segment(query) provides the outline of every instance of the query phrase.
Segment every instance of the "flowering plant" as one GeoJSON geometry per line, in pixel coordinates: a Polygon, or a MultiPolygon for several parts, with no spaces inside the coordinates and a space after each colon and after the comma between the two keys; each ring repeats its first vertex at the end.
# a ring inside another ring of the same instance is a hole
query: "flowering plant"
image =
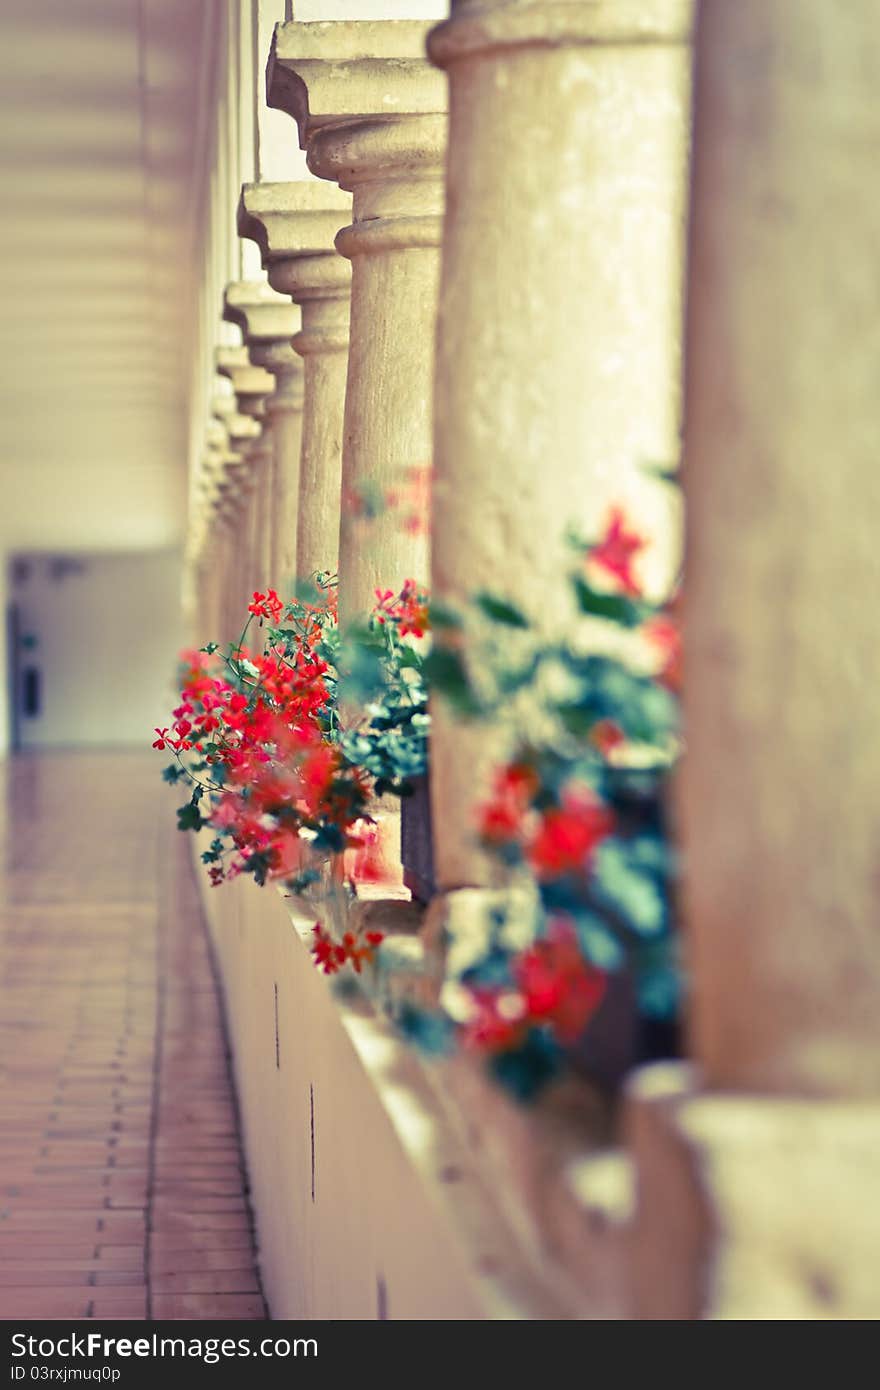
{"type": "Polygon", "coordinates": [[[481,912],[450,914],[436,1010],[403,1008],[401,1022],[412,1036],[432,1049],[459,1043],[487,1054],[493,1071],[520,1095],[529,1095],[558,1070],[603,1000],[609,975],[627,971],[634,983],[638,1015],[647,1020],[670,1019],[676,1012],[680,983],[672,909],[673,862],[667,822],[666,788],[679,749],[677,693],[680,655],[677,629],[667,607],[646,600],[636,572],[637,558],[646,544],[615,508],[600,539],[576,544],[578,559],[569,579],[575,619],[560,640],[546,639],[519,608],[493,595],[479,595],[470,613],[435,612],[435,646],[425,670],[432,687],[469,718],[504,716],[513,730],[510,755],[495,775],[492,793],[480,812],[478,836],[495,865],[500,892],[484,894],[481,912]],[[475,611],[482,621],[483,635],[462,641],[475,611]]]}
{"type": "MultiPolygon", "coordinates": [[[[337,625],[334,578],[318,575],[314,591],[285,604],[273,590],[254,594],[240,639],[223,652],[214,644],[184,655],[181,702],[153,745],[175,753],[165,778],[188,783],[191,796],[178,812],[180,829],[210,829],[212,837],[202,856],[214,884],[247,871],[258,881],[278,878],[299,893],[314,890],[335,913],[339,881],[324,872],[328,861],[345,853],[356,877],[382,876],[370,805],[385,792],[404,797],[428,765],[429,690],[470,720],[505,719],[513,736],[474,831],[496,868],[496,882],[475,918],[450,915],[434,1006],[398,1005],[397,1021],[412,1041],[439,1052],[458,1045],[484,1053],[494,1074],[520,1096],[530,1096],[565,1063],[604,1000],[610,975],[630,974],[643,1019],[674,1016],[680,988],[672,910],[673,862],[667,825],[666,788],[678,751],[679,640],[670,608],[645,598],[637,565],[645,543],[615,508],[599,540],[579,542],[568,584],[573,619],[558,639],[503,597],[483,592],[459,612],[432,603],[411,580],[398,593],[379,589],[372,613],[345,633],[337,625]],[[420,642],[431,628],[434,646],[426,654],[420,642]],[[263,640],[247,642],[256,624],[263,640]]],[[[348,930],[343,913],[314,927],[312,951],[316,965],[329,976],[376,961],[382,933],[348,930]]],[[[394,953],[383,948],[378,961],[393,970],[394,953]]]]}
{"type": "MultiPolygon", "coordinates": [[[[180,701],[169,727],[157,728],[154,748],[171,750],[175,760],[163,773],[168,782],[185,782],[191,795],[177,813],[180,830],[211,830],[212,838],[202,857],[213,885],[249,872],[260,885],[275,877],[299,893],[322,879],[322,866],[331,858],[353,850],[356,869],[367,878],[381,874],[369,808],[372,798],[385,792],[406,794],[408,777],[424,770],[428,717],[419,653],[407,639],[423,635],[427,616],[427,597],[409,580],[398,594],[382,592],[370,617],[352,633],[341,635],[337,624],[335,579],[319,574],[312,593],[284,603],[273,589],[254,594],[240,638],[223,651],[214,643],[182,656],[180,701]],[[255,626],[263,640],[248,641],[255,626]]],[[[348,961],[358,973],[382,937],[373,932],[360,941],[344,931],[335,940],[318,924],[314,947],[315,961],[332,974],[348,961]]]]}

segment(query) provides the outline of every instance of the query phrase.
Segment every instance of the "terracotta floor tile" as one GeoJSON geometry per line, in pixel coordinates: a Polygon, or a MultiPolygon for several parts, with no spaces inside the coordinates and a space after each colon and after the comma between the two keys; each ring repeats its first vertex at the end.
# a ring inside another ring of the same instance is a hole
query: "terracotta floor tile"
{"type": "Polygon", "coordinates": [[[0,1305],[2,1318],[264,1318],[225,1036],[187,847],[177,835],[154,759],[125,754],[27,755],[6,767],[6,797],[16,809],[0,896],[6,902],[0,946],[0,1305]],[[53,844],[49,865],[36,846],[53,844]]]}
{"type": "Polygon", "coordinates": [[[254,1320],[266,1318],[261,1295],[222,1294],[201,1292],[185,1294],[156,1294],[152,1301],[154,1316],[159,1319],[183,1320],[187,1319],[200,1320],[223,1319],[254,1320]]]}

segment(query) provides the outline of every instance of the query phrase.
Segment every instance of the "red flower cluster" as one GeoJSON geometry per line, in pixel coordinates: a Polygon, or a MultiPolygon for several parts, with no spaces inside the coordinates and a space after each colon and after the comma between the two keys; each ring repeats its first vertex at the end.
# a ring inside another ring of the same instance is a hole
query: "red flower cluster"
{"type": "Polygon", "coordinates": [[[481,810],[480,832],[488,847],[516,846],[540,879],[550,879],[572,874],[583,875],[587,873],[593,851],[598,843],[613,831],[614,822],[611,814],[587,787],[570,787],[564,791],[560,805],[551,806],[539,811],[534,808],[533,800],[540,785],[536,770],[524,764],[513,764],[501,768],[496,777],[491,798],[481,810]]]}
{"type": "Polygon", "coordinates": [[[385,495],[385,502],[388,508],[399,510],[402,514],[402,528],[411,534],[420,534],[427,531],[431,511],[432,469],[428,466],[412,466],[403,471],[403,484],[400,489],[389,489],[385,495]]]}
{"type": "Polygon", "coordinates": [[[491,844],[498,845],[519,840],[523,835],[525,818],[538,785],[538,778],[534,769],[524,764],[512,764],[501,768],[496,775],[492,798],[481,808],[480,831],[483,839],[491,844]]]}
{"type": "Polygon", "coordinates": [[[411,635],[417,638],[423,637],[430,627],[428,594],[419,588],[414,580],[407,579],[398,595],[391,590],[375,589],[376,602],[373,613],[381,624],[389,622],[396,624],[400,637],[411,635]]]}
{"type": "Polygon", "coordinates": [[[314,940],[311,950],[316,965],[327,975],[335,974],[347,963],[351,964],[356,973],[361,973],[363,965],[373,961],[376,949],[385,937],[379,931],[366,931],[361,940],[352,932],[346,932],[339,943],[325,931],[321,923],[316,923],[313,929],[314,940]]]}
{"type": "Polygon", "coordinates": [[[514,958],[511,965],[512,981],[511,985],[471,990],[476,1014],[464,1027],[463,1037],[465,1044],[484,1051],[501,1052],[519,1047],[532,1027],[550,1025],[561,1041],[570,1043],[577,1039],[603,998],[606,984],[606,976],[583,958],[571,923],[557,918],[549,924],[547,935],[514,958]]]}
{"type": "Polygon", "coordinates": [[[526,857],[539,878],[552,879],[571,874],[586,874],[596,845],[613,831],[614,821],[610,811],[588,791],[567,790],[561,806],[547,809],[542,815],[535,832],[526,845],[526,857]]]}
{"type": "Polygon", "coordinates": [[[266,594],[254,590],[252,603],[248,606],[248,612],[262,619],[266,619],[277,625],[281,617],[284,607],[275,590],[270,588],[266,594]]]}
{"type": "MultiPolygon", "coordinates": [[[[203,788],[210,793],[211,811],[204,819],[232,846],[232,860],[224,866],[219,851],[208,872],[214,884],[248,869],[266,875],[291,875],[300,869],[307,848],[299,832],[305,830],[343,848],[350,829],[363,812],[369,790],[367,778],[344,763],[338,747],[327,739],[325,730],[330,701],[327,664],[315,649],[328,619],[333,620],[333,594],[326,604],[297,604],[286,609],[294,624],[292,640],[253,653],[241,644],[224,660],[203,651],[183,653],[181,704],[175,709],[173,730],[158,728],[154,746],[182,753],[193,750],[203,758],[203,788]]],[[[272,588],[266,594],[255,592],[248,612],[277,624],[285,608],[272,588]]]]}

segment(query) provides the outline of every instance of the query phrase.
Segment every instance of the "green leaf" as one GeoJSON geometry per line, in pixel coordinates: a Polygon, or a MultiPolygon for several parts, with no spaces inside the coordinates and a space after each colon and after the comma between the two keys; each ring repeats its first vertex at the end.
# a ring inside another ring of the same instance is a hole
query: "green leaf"
{"type": "Polygon", "coordinates": [[[177,809],[178,830],[182,831],[191,830],[199,831],[205,823],[199,811],[198,806],[189,801],[187,804],[177,809]]]}
{"type": "Polygon", "coordinates": [[[640,860],[640,850],[636,842],[610,839],[599,846],[594,857],[593,870],[593,888],[596,898],[621,915],[632,931],[643,937],[657,937],[665,930],[667,923],[667,910],[662,877],[648,870],[640,860]]]}
{"type": "Polygon", "coordinates": [[[635,628],[643,621],[644,613],[642,605],[634,602],[625,596],[602,593],[596,590],[580,575],[575,575],[572,580],[579,608],[585,614],[614,622],[626,628],[635,628]]]}
{"type": "Polygon", "coordinates": [[[480,703],[472,689],[461,652],[449,647],[437,646],[426,656],[424,670],[425,677],[430,690],[441,695],[461,713],[474,716],[481,712],[480,703]]]}
{"type": "Polygon", "coordinates": [[[667,463],[647,462],[640,465],[640,471],[661,481],[680,486],[680,478],[678,466],[667,463]]]}
{"type": "Polygon", "coordinates": [[[529,626],[528,620],[519,608],[505,600],[485,591],[475,594],[473,601],[483,614],[492,621],[503,625],[526,630],[529,626]]]}
{"type": "Polygon", "coordinates": [[[439,600],[434,599],[429,605],[430,627],[435,630],[446,629],[460,629],[463,624],[462,616],[455,609],[439,600]]]}
{"type": "Polygon", "coordinates": [[[165,767],[162,772],[162,779],[166,782],[172,784],[177,782],[185,775],[182,768],[176,764],[172,764],[165,767]]]}

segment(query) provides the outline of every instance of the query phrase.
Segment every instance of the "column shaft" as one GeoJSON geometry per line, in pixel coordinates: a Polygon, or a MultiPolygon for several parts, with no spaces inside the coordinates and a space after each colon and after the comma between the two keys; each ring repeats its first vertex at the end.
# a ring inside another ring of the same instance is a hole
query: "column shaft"
{"type": "MultiPolygon", "coordinates": [[[[560,589],[573,559],[564,537],[571,526],[596,535],[611,503],[621,503],[656,544],[653,580],[659,589],[669,582],[677,549],[670,498],[643,474],[644,464],[675,463],[679,453],[682,256],[689,98],[689,0],[633,4],[507,0],[477,4],[462,0],[429,40],[429,54],[449,75],[450,122],[447,200],[436,375],[432,587],[438,598],[456,601],[480,587],[503,593],[534,615],[558,615],[560,589]]],[[[499,748],[485,730],[469,731],[437,709],[433,734],[432,789],[439,883],[449,888],[482,881],[486,866],[472,845],[476,806],[485,796],[488,768],[499,748]]]]}
{"type": "Polygon", "coordinates": [[[874,696],[880,676],[875,596],[880,585],[880,475],[878,471],[880,330],[874,308],[880,295],[880,207],[873,162],[880,134],[880,50],[872,6],[830,7],[819,0],[705,0],[699,27],[686,416],[687,576],[686,633],[688,754],[680,781],[688,869],[687,906],[694,978],[694,1043],[710,1086],[775,1091],[876,1095],[880,1086],[880,952],[877,947],[880,769],[874,696]]]}
{"type": "Polygon", "coordinates": [[[296,120],[310,171],[352,193],[352,223],[337,234],[336,249],[352,262],[351,324],[344,423],[339,574],[340,612],[343,623],[371,608],[376,587],[399,587],[406,578],[427,579],[427,529],[409,526],[393,498],[405,491],[414,472],[430,468],[433,358],[443,194],[442,182],[446,124],[443,84],[423,58],[427,25],[415,22],[346,22],[334,24],[286,24],[276,30],[269,75],[269,102],[288,111],[296,120]]]}
{"type": "Polygon", "coordinates": [[[246,185],[242,190],[238,214],[239,234],[257,242],[271,287],[297,303],[303,325],[291,340],[294,351],[304,359],[304,372],[298,514],[296,532],[296,570],[298,578],[337,569],[341,483],[342,435],[349,324],[350,266],[333,249],[333,238],[340,223],[350,211],[351,197],[321,181],[246,185]]]}

